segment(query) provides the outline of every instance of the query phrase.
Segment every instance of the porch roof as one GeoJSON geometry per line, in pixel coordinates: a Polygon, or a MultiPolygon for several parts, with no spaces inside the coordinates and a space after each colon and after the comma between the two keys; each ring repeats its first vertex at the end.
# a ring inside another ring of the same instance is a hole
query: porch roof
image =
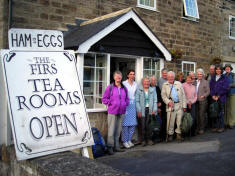
{"type": "Polygon", "coordinates": [[[162,57],[169,61],[171,60],[171,55],[167,48],[164,45],[131,7],[126,9],[122,10],[90,20],[77,20],[77,25],[73,26],[70,26],[70,29],[64,33],[64,44],[66,49],[73,49],[80,53],[87,53],[88,51],[107,52],[119,54],[125,54],[143,56],[162,57]]]}

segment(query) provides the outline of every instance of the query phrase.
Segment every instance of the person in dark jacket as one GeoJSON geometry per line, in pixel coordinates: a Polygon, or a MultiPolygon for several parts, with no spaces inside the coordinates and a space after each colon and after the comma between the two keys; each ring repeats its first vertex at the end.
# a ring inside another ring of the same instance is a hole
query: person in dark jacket
{"type": "Polygon", "coordinates": [[[157,83],[157,79],[154,75],[150,77],[150,86],[153,88],[155,88],[157,95],[157,101],[158,111],[158,115],[159,115],[161,120],[160,121],[161,124],[160,133],[158,136],[153,136],[153,140],[157,142],[159,142],[165,140],[165,137],[163,137],[167,135],[164,135],[166,131],[166,123],[163,124],[163,121],[166,122],[166,116],[165,105],[162,99],[161,95],[161,91],[159,87],[156,83],[157,83]],[[163,110],[164,107],[164,112],[163,110]],[[164,121],[163,119],[164,117],[164,121]]]}
{"type": "Polygon", "coordinates": [[[226,64],[224,67],[225,73],[226,71],[225,76],[228,78],[229,82],[229,87],[228,98],[226,103],[225,112],[225,126],[226,124],[229,128],[233,128],[235,125],[235,107],[234,109],[235,102],[235,78],[234,73],[230,72],[234,69],[233,68],[230,64],[226,64]]]}
{"type": "Polygon", "coordinates": [[[214,101],[218,101],[219,103],[219,112],[218,117],[216,120],[216,122],[214,122],[212,131],[223,132],[224,130],[224,117],[225,103],[227,98],[227,94],[229,90],[229,81],[227,77],[222,74],[223,70],[223,67],[220,65],[216,65],[215,67],[215,71],[216,73],[212,78],[210,82],[210,95],[212,96],[212,100],[214,101]]]}
{"type": "Polygon", "coordinates": [[[119,138],[121,133],[122,127],[122,123],[123,117],[126,111],[126,107],[129,105],[129,101],[128,92],[124,86],[121,81],[122,79],[122,73],[119,71],[115,71],[113,75],[114,81],[114,83],[113,83],[106,88],[103,96],[102,99],[103,104],[107,105],[108,107],[108,136],[107,140],[108,152],[111,155],[115,153],[112,151],[121,152],[124,150],[120,149],[119,138]]]}

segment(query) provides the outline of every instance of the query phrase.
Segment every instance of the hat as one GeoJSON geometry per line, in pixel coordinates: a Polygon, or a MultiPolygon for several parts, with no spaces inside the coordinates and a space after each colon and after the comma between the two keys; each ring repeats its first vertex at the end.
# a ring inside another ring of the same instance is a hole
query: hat
{"type": "Polygon", "coordinates": [[[232,68],[231,64],[225,64],[224,69],[223,67],[224,71],[226,67],[230,67],[231,70],[233,70],[233,66],[232,68]]]}

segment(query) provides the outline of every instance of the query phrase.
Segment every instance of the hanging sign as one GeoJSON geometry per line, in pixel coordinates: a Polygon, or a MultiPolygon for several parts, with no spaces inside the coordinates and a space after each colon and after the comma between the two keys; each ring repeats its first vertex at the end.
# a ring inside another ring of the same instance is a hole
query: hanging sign
{"type": "Polygon", "coordinates": [[[63,35],[61,31],[47,30],[27,29],[25,29],[11,28],[8,33],[9,48],[13,50],[44,50],[42,51],[51,50],[64,50],[63,35]]]}
{"type": "Polygon", "coordinates": [[[6,89],[8,96],[8,102],[12,128],[15,145],[16,153],[18,160],[22,160],[78,148],[90,146],[94,143],[90,125],[86,110],[84,98],[81,89],[73,51],[32,51],[10,50],[1,50],[1,62],[5,80],[6,89]]]}

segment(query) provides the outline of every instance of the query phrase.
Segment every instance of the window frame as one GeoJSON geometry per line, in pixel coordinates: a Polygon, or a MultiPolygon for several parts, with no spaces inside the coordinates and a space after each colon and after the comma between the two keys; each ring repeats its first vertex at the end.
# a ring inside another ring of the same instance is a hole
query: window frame
{"type": "Polygon", "coordinates": [[[235,16],[231,15],[229,15],[229,32],[228,30],[229,34],[229,39],[231,39],[235,40],[235,35],[234,37],[230,35],[230,29],[231,25],[230,22],[233,17],[235,20],[235,16]]]}
{"type": "Polygon", "coordinates": [[[186,3],[186,0],[183,0],[183,18],[189,19],[193,21],[196,21],[200,19],[199,14],[198,6],[197,1],[198,0],[194,0],[195,2],[195,3],[197,14],[196,18],[195,16],[192,16],[187,13],[186,3]]]}
{"type": "Polygon", "coordinates": [[[153,74],[152,73],[153,69],[155,72],[154,76],[159,75],[159,77],[157,77],[157,80],[160,76],[161,77],[161,66],[162,64],[160,59],[157,61],[159,65],[159,70],[155,68],[154,69],[152,68],[153,64],[154,60],[153,62],[154,58],[152,57],[143,57],[143,76],[146,76],[144,74],[146,70],[150,70],[151,74],[147,76],[152,76],[153,74]],[[151,68],[149,69],[145,69],[144,60],[146,59],[151,59],[151,68]],[[159,72],[159,74],[155,74],[158,72],[159,72]]]}
{"type": "Polygon", "coordinates": [[[157,4],[156,1],[158,0],[153,0],[154,2],[154,7],[147,6],[143,4],[140,3],[140,0],[137,0],[137,7],[150,10],[155,11],[157,11],[157,4]]]}
{"type": "MultiPolygon", "coordinates": [[[[83,80],[84,74],[84,68],[88,66],[83,65],[85,64],[84,63],[85,54],[93,54],[97,55],[98,54],[102,54],[106,55],[106,65],[107,63],[106,70],[107,71],[106,78],[106,85],[105,90],[106,88],[110,83],[110,54],[104,53],[89,52],[82,55],[84,56],[79,59],[83,59],[82,63],[81,61],[83,70],[82,75],[82,80],[81,78],[82,84],[82,90],[84,87],[83,88],[84,84],[84,78],[83,80]]],[[[89,113],[90,112],[105,112],[107,111],[107,107],[100,108],[96,108],[92,107],[94,108],[87,108],[87,112],[89,113]]],[[[85,102],[85,95],[83,91],[84,100],[85,102]]],[[[95,94],[92,95],[95,96],[95,94]]],[[[99,68],[98,66],[97,68],[99,68]]],[[[96,65],[95,66],[96,68],[96,65]]]]}
{"type": "Polygon", "coordinates": [[[182,67],[181,71],[184,73],[185,73],[184,70],[184,64],[193,64],[194,66],[194,71],[193,71],[195,74],[196,70],[196,62],[188,61],[182,61],[182,67]]]}

